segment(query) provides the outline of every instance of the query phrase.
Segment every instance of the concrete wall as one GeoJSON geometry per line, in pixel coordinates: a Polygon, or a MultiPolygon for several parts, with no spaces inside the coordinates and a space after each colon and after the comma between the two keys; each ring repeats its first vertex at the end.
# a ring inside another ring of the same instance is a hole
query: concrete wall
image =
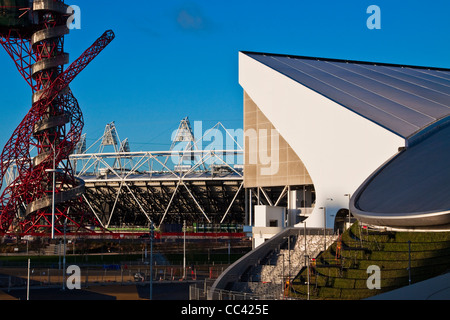
{"type": "Polygon", "coordinates": [[[283,230],[286,226],[286,208],[280,207],[274,207],[261,205],[255,205],[254,210],[255,217],[254,226],[252,230],[253,236],[253,248],[255,248],[264,243],[264,242],[283,230]]]}

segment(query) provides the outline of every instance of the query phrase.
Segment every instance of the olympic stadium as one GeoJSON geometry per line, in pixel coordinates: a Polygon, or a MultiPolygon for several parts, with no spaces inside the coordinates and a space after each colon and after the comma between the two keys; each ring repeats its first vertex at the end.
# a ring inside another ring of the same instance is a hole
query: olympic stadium
{"type": "Polygon", "coordinates": [[[85,200],[105,228],[124,226],[129,227],[145,226],[150,219],[158,226],[165,224],[182,224],[184,220],[208,225],[217,224],[243,224],[245,205],[243,185],[243,172],[241,163],[242,150],[237,149],[239,145],[232,136],[228,135],[236,149],[222,150],[210,145],[208,149],[198,148],[204,141],[212,139],[209,135],[222,136],[230,134],[220,123],[206,131],[204,136],[195,139],[189,119],[185,117],[174,132],[171,150],[161,151],[131,152],[127,139],[121,141],[114,123],[107,124],[104,135],[86,149],[85,135],[80,142],[77,153],[70,156],[77,177],[85,181],[86,191],[85,200]]]}

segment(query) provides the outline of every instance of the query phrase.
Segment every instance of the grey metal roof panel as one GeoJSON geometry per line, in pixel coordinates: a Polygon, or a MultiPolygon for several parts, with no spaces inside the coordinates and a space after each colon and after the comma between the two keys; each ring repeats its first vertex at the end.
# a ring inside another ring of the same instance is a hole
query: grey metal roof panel
{"type": "Polygon", "coordinates": [[[450,87],[438,83],[434,83],[421,78],[406,79],[402,78],[401,75],[392,74],[391,76],[379,71],[379,68],[370,68],[370,66],[360,66],[357,66],[358,72],[360,72],[367,77],[385,83],[385,84],[406,92],[414,96],[418,96],[435,102],[445,108],[449,108],[444,104],[448,103],[450,96],[447,92],[450,88],[450,87]],[[414,87],[410,84],[414,84],[414,87]]]}
{"type": "MultiPolygon", "coordinates": [[[[450,96],[430,87],[425,87],[398,79],[379,72],[375,69],[370,70],[362,68],[357,65],[340,64],[336,64],[330,67],[343,68],[348,69],[349,71],[357,74],[355,81],[360,86],[385,98],[417,112],[422,113],[422,109],[423,105],[428,105],[430,117],[435,116],[439,116],[450,111],[450,105],[444,105],[449,103],[450,96]]],[[[444,88],[448,91],[450,88],[444,88]]]]}
{"type": "Polygon", "coordinates": [[[343,106],[401,136],[407,138],[418,132],[438,120],[450,115],[450,70],[391,65],[362,62],[315,58],[244,52],[245,54],[343,106]]]}
{"type": "Polygon", "coordinates": [[[422,141],[405,150],[376,172],[361,186],[352,199],[353,213],[365,220],[382,221],[386,224],[393,223],[393,218],[397,219],[396,226],[403,225],[407,226],[415,220],[415,224],[424,226],[428,223],[444,224],[450,221],[450,174],[450,125],[447,124],[422,141]]]}

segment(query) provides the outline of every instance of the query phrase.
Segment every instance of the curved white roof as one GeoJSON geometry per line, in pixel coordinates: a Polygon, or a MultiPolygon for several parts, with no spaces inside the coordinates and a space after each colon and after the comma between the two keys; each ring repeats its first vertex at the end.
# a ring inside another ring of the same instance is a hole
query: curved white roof
{"type": "Polygon", "coordinates": [[[260,53],[242,52],[248,56],[345,107],[406,139],[411,137],[425,128],[450,114],[450,69],[444,69],[386,64],[305,57],[260,53]]]}

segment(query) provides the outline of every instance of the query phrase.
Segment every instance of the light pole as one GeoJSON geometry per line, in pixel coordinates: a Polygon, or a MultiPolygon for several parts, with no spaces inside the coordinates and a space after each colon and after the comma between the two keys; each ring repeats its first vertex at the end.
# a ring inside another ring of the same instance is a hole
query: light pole
{"type": "Polygon", "coordinates": [[[305,265],[306,263],[307,247],[307,233],[306,218],[304,221],[304,244],[305,260],[305,265]]]}
{"type": "Polygon", "coordinates": [[[291,257],[290,240],[290,234],[288,237],[288,280],[290,284],[290,279],[291,263],[291,257]]]}
{"type": "Polygon", "coordinates": [[[151,221],[150,226],[150,235],[149,239],[150,241],[150,278],[149,287],[150,285],[149,299],[152,300],[153,282],[153,246],[154,228],[153,221],[151,221]]]}
{"type": "Polygon", "coordinates": [[[64,223],[64,238],[63,255],[63,286],[62,290],[64,291],[65,290],[65,286],[66,268],[66,232],[67,218],[66,216],[64,223]]]}
{"type": "Polygon", "coordinates": [[[318,209],[323,209],[324,217],[324,225],[323,229],[324,241],[324,251],[326,251],[326,207],[321,207],[318,209]]]}
{"type": "Polygon", "coordinates": [[[410,286],[411,284],[411,242],[412,241],[408,240],[408,258],[409,256],[408,261],[408,282],[410,286]]]}
{"type": "Polygon", "coordinates": [[[28,266],[27,281],[27,300],[31,300],[29,299],[30,285],[29,287],[30,281],[30,259],[28,259],[28,266]]]}
{"type": "Polygon", "coordinates": [[[52,189],[52,223],[51,238],[54,239],[55,221],[55,197],[56,179],[56,161],[55,159],[56,157],[54,153],[53,160],[53,171],[52,176],[53,174],[52,189]]]}
{"type": "Polygon", "coordinates": [[[187,279],[186,278],[186,222],[184,219],[183,224],[183,280],[187,279]]]}
{"type": "Polygon", "coordinates": [[[288,243],[288,281],[290,281],[291,262],[291,257],[290,240],[291,236],[289,234],[288,236],[284,238],[287,239],[288,243]]]}
{"type": "Polygon", "coordinates": [[[284,254],[278,254],[278,257],[282,256],[282,271],[281,288],[281,295],[283,299],[284,297],[284,279],[285,281],[284,272],[284,254]]]}
{"type": "Polygon", "coordinates": [[[310,270],[309,266],[310,264],[309,259],[309,255],[305,255],[305,259],[307,262],[307,266],[306,264],[307,268],[307,300],[310,300],[310,270]]]}

